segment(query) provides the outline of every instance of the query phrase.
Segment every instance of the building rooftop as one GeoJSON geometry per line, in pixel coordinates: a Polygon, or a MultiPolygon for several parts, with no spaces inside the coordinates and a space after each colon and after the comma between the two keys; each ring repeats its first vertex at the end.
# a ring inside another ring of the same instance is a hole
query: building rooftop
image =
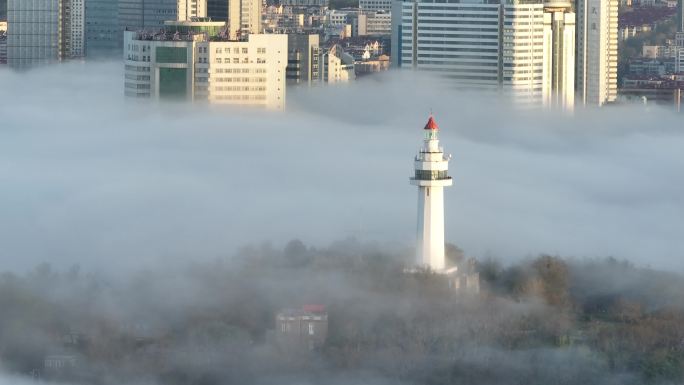
{"type": "Polygon", "coordinates": [[[291,309],[285,309],[279,312],[278,316],[290,317],[311,316],[323,316],[327,315],[324,305],[313,304],[305,305],[298,309],[297,308],[291,309]]]}
{"type": "Polygon", "coordinates": [[[218,35],[211,36],[206,32],[191,31],[187,32],[164,30],[153,31],[145,30],[137,30],[134,40],[151,41],[201,41],[199,42],[213,41],[232,42],[247,41],[246,34],[244,39],[230,39],[226,30],[221,31],[218,35]]]}
{"type": "Polygon", "coordinates": [[[215,26],[219,27],[224,26],[228,23],[220,21],[212,21],[208,18],[194,18],[189,21],[180,21],[172,20],[163,22],[165,26],[182,26],[187,27],[196,26],[200,27],[211,26],[215,26]]]}
{"type": "Polygon", "coordinates": [[[621,89],[623,90],[644,89],[684,89],[684,73],[679,74],[667,75],[662,76],[634,75],[627,76],[624,80],[625,84],[621,89]]]}

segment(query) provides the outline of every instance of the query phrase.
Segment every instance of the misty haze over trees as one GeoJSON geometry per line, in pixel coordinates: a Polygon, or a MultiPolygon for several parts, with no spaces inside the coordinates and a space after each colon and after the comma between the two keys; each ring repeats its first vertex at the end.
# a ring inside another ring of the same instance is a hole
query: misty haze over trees
{"type": "Polygon", "coordinates": [[[428,273],[402,274],[411,253],[389,254],[378,247],[348,240],[317,250],[294,240],[281,250],[265,245],[245,248],[232,258],[159,267],[124,278],[111,278],[79,271],[76,267],[60,272],[44,263],[25,275],[7,273],[0,276],[0,357],[4,369],[12,373],[32,374],[78,384],[358,384],[676,384],[684,380],[684,276],[639,268],[613,258],[582,260],[543,256],[505,267],[491,259],[477,264],[483,280],[482,294],[457,294],[444,283],[444,276],[428,273]],[[314,351],[285,349],[273,343],[274,316],[280,308],[316,302],[327,306],[330,319],[329,335],[323,347],[314,351]],[[45,356],[65,351],[79,358],[76,367],[52,375],[42,370],[45,356]]]}
{"type": "Polygon", "coordinates": [[[566,117],[553,112],[517,113],[481,94],[443,99],[440,86],[428,78],[381,76],[334,90],[318,89],[288,95],[289,112],[280,114],[123,101],[120,94],[120,64],[72,64],[33,71],[30,77],[0,71],[0,84],[14,91],[0,94],[0,270],[0,332],[0,373],[0,385],[28,385],[47,379],[74,385],[352,384],[387,385],[432,384],[635,384],[682,384],[684,355],[683,237],[684,193],[681,117],[657,109],[658,125],[650,108],[609,108],[566,117]],[[403,273],[414,261],[415,189],[407,184],[422,126],[431,108],[437,116],[445,151],[454,155],[450,170],[455,186],[446,196],[446,238],[476,258],[482,284],[482,295],[459,295],[449,288],[442,275],[403,273]],[[330,318],[326,344],[314,351],[285,349],[273,341],[276,312],[308,304],[324,304],[330,318]],[[45,359],[49,357],[72,357],[78,364],[55,373],[45,372],[45,359]]]}

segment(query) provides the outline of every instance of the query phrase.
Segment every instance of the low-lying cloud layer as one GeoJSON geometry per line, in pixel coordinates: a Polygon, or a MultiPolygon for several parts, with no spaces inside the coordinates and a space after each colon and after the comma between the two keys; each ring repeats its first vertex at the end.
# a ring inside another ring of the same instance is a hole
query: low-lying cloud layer
{"type": "Polygon", "coordinates": [[[570,256],[614,256],[657,267],[683,269],[684,167],[682,117],[665,110],[626,107],[579,111],[572,117],[555,111],[516,113],[486,95],[458,94],[429,79],[391,73],[348,86],[290,90],[286,114],[212,106],[168,105],[122,98],[122,66],[108,63],[63,65],[26,73],[0,72],[0,176],[0,268],[23,270],[45,261],[60,265],[75,263],[96,267],[131,267],[171,258],[188,259],[229,255],[244,244],[267,241],[279,244],[296,237],[317,245],[352,236],[401,248],[411,247],[414,239],[416,192],[407,182],[428,112],[434,110],[446,151],[454,154],[450,172],[456,182],[446,193],[447,240],[462,247],[469,255],[514,258],[546,252],[570,256]]]}

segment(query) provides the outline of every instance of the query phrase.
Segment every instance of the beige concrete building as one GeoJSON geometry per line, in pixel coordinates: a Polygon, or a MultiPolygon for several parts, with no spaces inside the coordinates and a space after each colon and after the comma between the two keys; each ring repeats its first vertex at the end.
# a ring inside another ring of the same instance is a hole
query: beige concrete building
{"type": "Polygon", "coordinates": [[[285,105],[285,71],[287,63],[287,36],[251,34],[243,41],[208,39],[209,34],[169,32],[152,36],[144,33],[127,31],[124,35],[125,92],[127,96],[157,99],[170,99],[204,101],[209,103],[254,106],[283,111],[285,105]]]}
{"type": "Polygon", "coordinates": [[[341,46],[336,44],[328,48],[322,50],[319,61],[320,65],[320,78],[323,83],[334,83],[347,82],[355,80],[355,66],[353,56],[345,52],[341,46]]]}
{"type": "Polygon", "coordinates": [[[262,32],[262,26],[261,22],[262,14],[262,0],[228,0],[228,23],[230,36],[232,39],[236,39],[248,34],[258,34],[262,32]]]}

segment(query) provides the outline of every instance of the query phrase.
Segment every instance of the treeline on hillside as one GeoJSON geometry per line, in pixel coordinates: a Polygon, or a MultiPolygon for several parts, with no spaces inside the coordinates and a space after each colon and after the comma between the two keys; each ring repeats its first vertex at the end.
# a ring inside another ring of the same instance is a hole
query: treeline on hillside
{"type": "MultiPolygon", "coordinates": [[[[165,266],[124,277],[83,273],[77,268],[61,271],[44,264],[25,275],[6,273],[0,276],[0,363],[4,371],[82,384],[299,384],[303,383],[356,384],[676,384],[684,382],[684,279],[679,275],[641,268],[611,258],[586,260],[544,256],[507,266],[491,259],[477,263],[483,286],[480,295],[459,294],[450,289],[445,277],[428,272],[403,273],[410,253],[392,252],[349,240],[319,250],[293,240],[281,250],[267,245],[247,248],[229,259],[165,266]],[[278,310],[314,303],[327,306],[330,330],[324,347],[313,352],[284,350],[270,340],[278,310]],[[78,356],[79,366],[56,374],[45,371],[45,357],[67,353],[78,356]]],[[[462,253],[450,246],[450,258],[461,262],[462,253]]]]}

